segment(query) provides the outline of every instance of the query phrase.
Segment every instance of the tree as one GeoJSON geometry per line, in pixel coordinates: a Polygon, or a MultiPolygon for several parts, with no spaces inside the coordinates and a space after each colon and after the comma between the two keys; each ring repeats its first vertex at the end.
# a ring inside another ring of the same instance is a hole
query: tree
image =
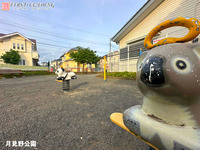
{"type": "Polygon", "coordinates": [[[70,56],[73,60],[74,58],[74,61],[79,63],[82,64],[83,64],[83,71],[84,73],[84,68],[85,64],[97,64],[97,63],[100,59],[100,57],[96,55],[96,51],[90,50],[90,48],[88,48],[76,47],[78,48],[78,52],[74,52],[70,53],[70,56]]]}
{"type": "Polygon", "coordinates": [[[7,52],[0,57],[4,60],[4,63],[17,64],[18,64],[20,60],[20,56],[18,52],[19,51],[16,51],[12,49],[9,49],[11,50],[7,52]]]}

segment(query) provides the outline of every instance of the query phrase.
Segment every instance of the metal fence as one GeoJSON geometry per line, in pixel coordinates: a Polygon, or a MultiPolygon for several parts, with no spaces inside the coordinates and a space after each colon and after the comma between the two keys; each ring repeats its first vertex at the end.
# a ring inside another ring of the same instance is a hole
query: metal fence
{"type": "Polygon", "coordinates": [[[107,57],[107,68],[109,72],[122,72],[126,71],[131,72],[136,72],[137,70],[137,61],[139,57],[139,55],[143,52],[147,50],[144,47],[143,42],[136,42],[138,43],[130,44],[128,46],[121,49],[117,52],[113,52],[108,54],[107,57]]]}
{"type": "Polygon", "coordinates": [[[107,65],[107,70],[110,72],[122,72],[126,71],[131,72],[136,72],[137,60],[139,59],[135,58],[133,59],[132,57],[132,59],[120,60],[117,62],[108,62],[107,65]]]}

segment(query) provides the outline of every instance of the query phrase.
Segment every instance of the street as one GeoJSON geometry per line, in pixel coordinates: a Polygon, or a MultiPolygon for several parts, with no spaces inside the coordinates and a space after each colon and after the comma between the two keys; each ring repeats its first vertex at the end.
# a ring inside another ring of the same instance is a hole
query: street
{"type": "MultiPolygon", "coordinates": [[[[71,80],[71,90],[65,94],[62,90],[62,83],[54,81],[56,76],[49,75],[51,76],[40,76],[5,79],[0,79],[0,144],[0,149],[8,149],[6,145],[7,141],[36,141],[36,146],[31,149],[46,150],[111,150],[147,150],[148,146],[144,143],[126,131],[111,122],[109,117],[112,112],[122,112],[129,107],[142,103],[142,95],[138,89],[136,83],[136,81],[130,80],[108,79],[105,83],[102,78],[97,78],[96,75],[78,75],[76,80],[71,80]]],[[[10,149],[16,149],[11,145],[10,149]]],[[[25,149],[24,145],[21,149],[25,149]]]]}

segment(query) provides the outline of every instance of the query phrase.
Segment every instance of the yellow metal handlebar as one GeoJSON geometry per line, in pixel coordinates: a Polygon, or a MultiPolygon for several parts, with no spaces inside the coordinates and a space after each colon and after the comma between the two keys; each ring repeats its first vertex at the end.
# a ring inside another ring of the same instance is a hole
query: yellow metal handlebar
{"type": "Polygon", "coordinates": [[[182,42],[186,42],[191,40],[198,36],[200,32],[200,23],[197,19],[193,18],[182,17],[178,17],[176,18],[175,18],[168,20],[165,21],[153,28],[147,35],[144,41],[144,47],[148,49],[150,49],[157,46],[171,43],[182,42]],[[159,32],[167,28],[173,27],[174,26],[182,26],[188,28],[189,30],[188,34],[183,37],[179,38],[171,37],[165,38],[161,40],[155,44],[152,44],[151,41],[154,36],[159,32]]]}

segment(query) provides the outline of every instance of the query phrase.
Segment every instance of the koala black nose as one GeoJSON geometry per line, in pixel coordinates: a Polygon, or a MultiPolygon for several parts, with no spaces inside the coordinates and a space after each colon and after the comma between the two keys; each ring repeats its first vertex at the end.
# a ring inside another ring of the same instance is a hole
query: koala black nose
{"type": "Polygon", "coordinates": [[[163,59],[160,57],[152,57],[148,59],[147,59],[144,63],[142,67],[140,78],[142,82],[149,86],[155,87],[159,87],[163,85],[164,85],[165,81],[164,73],[163,68],[163,59]]]}

